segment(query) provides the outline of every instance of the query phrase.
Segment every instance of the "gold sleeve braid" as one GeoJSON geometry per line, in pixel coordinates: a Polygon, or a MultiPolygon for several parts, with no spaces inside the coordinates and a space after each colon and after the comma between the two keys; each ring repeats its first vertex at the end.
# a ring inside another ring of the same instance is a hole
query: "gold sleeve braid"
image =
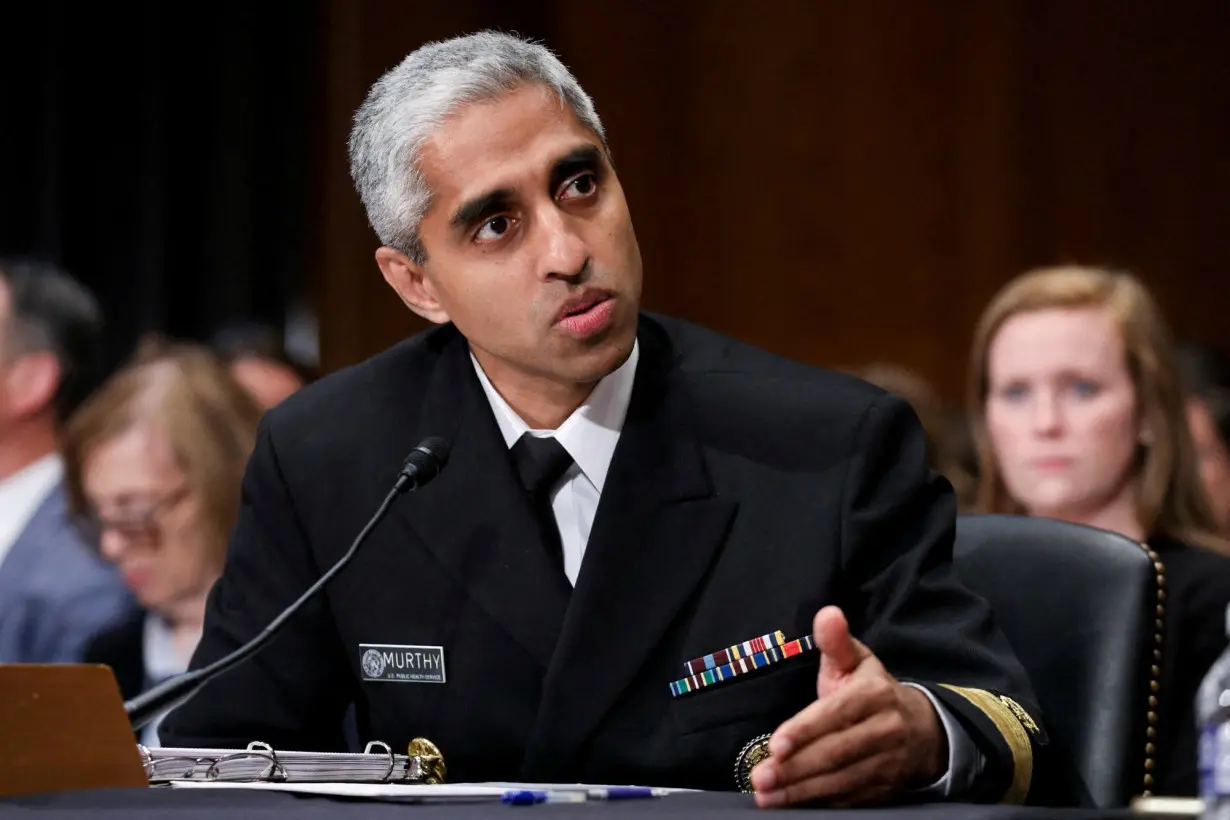
{"type": "Polygon", "coordinates": [[[996,695],[988,691],[945,684],[940,685],[963,697],[987,716],[1001,734],[1009,748],[1013,759],[1013,777],[1009,787],[1001,799],[1000,803],[1021,804],[1026,798],[1030,788],[1033,769],[1033,750],[1029,735],[1038,732],[1037,725],[1025,710],[1008,697],[996,695]]]}

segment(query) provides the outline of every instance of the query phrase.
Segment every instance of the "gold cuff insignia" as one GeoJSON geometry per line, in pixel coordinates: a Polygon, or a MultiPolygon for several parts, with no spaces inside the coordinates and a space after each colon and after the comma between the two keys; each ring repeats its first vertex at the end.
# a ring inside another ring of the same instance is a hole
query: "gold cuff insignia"
{"type": "Polygon", "coordinates": [[[1033,752],[1030,736],[1041,734],[1038,725],[1022,707],[1010,698],[983,690],[944,684],[939,685],[962,696],[989,718],[1003,737],[1010,750],[1013,760],[1013,777],[1010,785],[1000,802],[1011,804],[1022,804],[1027,797],[1031,784],[1033,764],[1033,752]]]}
{"type": "Polygon", "coordinates": [[[735,764],[735,779],[737,787],[742,793],[754,793],[750,778],[751,772],[756,765],[771,756],[768,747],[771,734],[762,734],[748,742],[741,750],[737,756],[735,764]]]}
{"type": "Polygon", "coordinates": [[[424,738],[415,738],[409,743],[408,753],[412,773],[417,768],[418,777],[423,783],[431,785],[441,784],[445,782],[447,771],[443,756],[438,748],[430,741],[424,738]]]}

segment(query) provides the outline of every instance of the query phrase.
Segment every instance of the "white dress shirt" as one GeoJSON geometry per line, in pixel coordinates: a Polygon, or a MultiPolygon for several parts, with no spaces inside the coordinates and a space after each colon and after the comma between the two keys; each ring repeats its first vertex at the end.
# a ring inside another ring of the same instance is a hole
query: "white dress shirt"
{"type": "Polygon", "coordinates": [[[2,563],[33,516],[63,478],[63,464],[60,455],[54,452],[41,458],[0,482],[0,563],[2,563]]]}
{"type": "MultiPolygon", "coordinates": [[[[146,682],[150,688],[187,671],[190,659],[182,656],[176,646],[174,633],[169,625],[159,616],[151,612],[145,615],[143,633],[143,657],[146,682]]],[[[140,743],[148,748],[155,748],[161,745],[158,733],[161,722],[170,709],[160,714],[143,728],[140,743]]]]}
{"type": "Polygon", "coordinates": [[[506,445],[510,448],[526,433],[539,437],[554,437],[575,461],[552,491],[552,506],[560,534],[564,557],[564,570],[570,582],[575,585],[607,474],[622,428],[631,398],[639,352],[638,341],[625,363],[599,382],[584,403],[555,430],[532,430],[493,387],[476,359],[471,356],[477,375],[489,400],[506,445]]]}
{"type": "MultiPolygon", "coordinates": [[[[555,430],[532,430],[496,390],[471,352],[471,360],[507,447],[511,448],[526,433],[539,437],[554,437],[575,461],[552,491],[552,506],[562,541],[565,574],[575,586],[607,473],[625,420],[632,394],[640,343],[636,342],[626,362],[599,382],[584,403],[555,430]]],[[[965,731],[943,705],[925,688],[908,683],[923,692],[937,711],[948,737],[949,767],[943,777],[923,791],[948,796],[958,796],[967,792],[985,765],[985,760],[965,731]]]]}

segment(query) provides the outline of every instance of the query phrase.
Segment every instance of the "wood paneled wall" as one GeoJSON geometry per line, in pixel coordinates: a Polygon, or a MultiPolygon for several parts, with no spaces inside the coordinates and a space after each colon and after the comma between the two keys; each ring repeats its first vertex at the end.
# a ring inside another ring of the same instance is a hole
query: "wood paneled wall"
{"type": "Polygon", "coordinates": [[[1153,287],[1180,333],[1230,346],[1230,48],[1230,4],[1217,0],[1166,3],[1071,0],[841,0],[751,3],[720,0],[574,0],[513,4],[481,0],[330,0],[321,82],[325,113],[317,136],[319,228],[312,237],[325,369],[358,361],[421,327],[383,282],[372,257],[376,244],[346,173],[345,142],[351,117],[371,82],[420,43],[489,26],[542,38],[560,54],[599,104],[633,213],[646,264],[646,304],[803,360],[836,367],[885,360],[915,368],[951,399],[959,396],[972,326],[987,300],[1009,277],[1032,265],[1074,261],[1132,267],[1153,287]]]}

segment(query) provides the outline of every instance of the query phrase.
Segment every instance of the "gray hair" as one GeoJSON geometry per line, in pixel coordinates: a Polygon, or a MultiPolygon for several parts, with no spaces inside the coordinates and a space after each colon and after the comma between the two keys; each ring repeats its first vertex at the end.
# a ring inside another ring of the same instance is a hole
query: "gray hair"
{"type": "Polygon", "coordinates": [[[420,265],[426,258],[418,227],[431,199],[419,166],[421,147],[452,112],[465,105],[494,98],[531,83],[551,88],[565,106],[606,145],[604,130],[592,101],[562,62],[546,46],[491,30],[475,34],[427,44],[414,51],[373,85],[356,114],[349,141],[350,172],[372,227],[384,245],[400,250],[420,265]]]}

